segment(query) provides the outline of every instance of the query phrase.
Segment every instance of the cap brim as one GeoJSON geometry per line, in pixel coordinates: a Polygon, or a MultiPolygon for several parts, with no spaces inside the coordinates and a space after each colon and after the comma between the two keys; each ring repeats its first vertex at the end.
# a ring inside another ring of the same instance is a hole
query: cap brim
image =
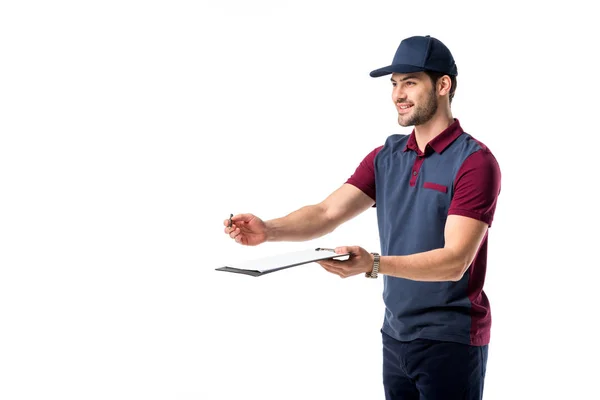
{"type": "Polygon", "coordinates": [[[422,67],[404,64],[395,64],[397,65],[392,65],[381,68],[370,72],[370,77],[379,77],[387,75],[394,73],[408,73],[424,71],[425,69],[422,67]]]}

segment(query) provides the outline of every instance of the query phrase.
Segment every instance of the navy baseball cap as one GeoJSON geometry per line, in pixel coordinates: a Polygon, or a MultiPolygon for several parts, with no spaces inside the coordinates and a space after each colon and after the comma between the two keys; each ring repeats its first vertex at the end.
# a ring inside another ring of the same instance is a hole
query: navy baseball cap
{"type": "Polygon", "coordinates": [[[442,42],[435,38],[429,35],[425,36],[414,36],[402,40],[396,52],[391,65],[375,70],[370,73],[370,77],[378,77],[394,73],[407,73],[423,71],[431,71],[440,72],[449,75],[457,76],[457,67],[450,51],[442,42]]]}

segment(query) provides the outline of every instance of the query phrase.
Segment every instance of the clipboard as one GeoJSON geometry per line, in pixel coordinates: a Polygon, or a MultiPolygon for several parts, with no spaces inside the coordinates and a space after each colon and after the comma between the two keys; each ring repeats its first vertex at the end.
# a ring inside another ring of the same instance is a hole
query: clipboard
{"type": "Polygon", "coordinates": [[[255,277],[261,276],[273,272],[321,260],[343,258],[348,259],[351,253],[336,254],[334,249],[320,248],[309,249],[293,252],[252,260],[245,262],[232,265],[228,265],[214,269],[217,271],[236,273],[248,275],[255,277]]]}

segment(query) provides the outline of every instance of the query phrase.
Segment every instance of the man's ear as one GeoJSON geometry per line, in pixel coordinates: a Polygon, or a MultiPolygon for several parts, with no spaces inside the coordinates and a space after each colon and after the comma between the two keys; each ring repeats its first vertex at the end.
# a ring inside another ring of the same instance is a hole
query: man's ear
{"type": "Polygon", "coordinates": [[[443,96],[449,94],[451,89],[452,84],[451,81],[450,77],[447,75],[445,75],[438,79],[437,86],[437,90],[440,96],[443,96]]]}

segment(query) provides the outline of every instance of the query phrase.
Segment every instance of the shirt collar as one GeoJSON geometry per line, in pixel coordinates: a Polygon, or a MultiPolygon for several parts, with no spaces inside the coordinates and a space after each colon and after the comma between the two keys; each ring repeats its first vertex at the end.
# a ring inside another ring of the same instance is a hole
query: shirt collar
{"type": "MultiPolygon", "coordinates": [[[[425,153],[428,153],[428,148],[430,148],[438,154],[442,153],[450,144],[464,132],[458,119],[454,118],[454,122],[443,131],[433,138],[427,145],[425,149],[425,153]]],[[[423,154],[418,147],[416,140],[414,128],[407,141],[404,151],[412,150],[419,154],[423,154]]]]}

